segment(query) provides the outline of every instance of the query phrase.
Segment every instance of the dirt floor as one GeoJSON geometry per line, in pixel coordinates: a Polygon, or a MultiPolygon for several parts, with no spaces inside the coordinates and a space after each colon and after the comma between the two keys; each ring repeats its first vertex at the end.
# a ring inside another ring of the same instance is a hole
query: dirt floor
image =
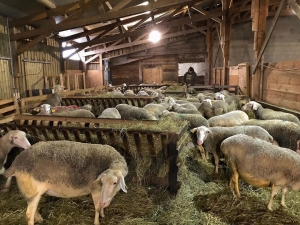
{"type": "MultiPolygon", "coordinates": [[[[213,165],[209,162],[203,162],[197,149],[185,147],[180,153],[179,158],[180,168],[178,178],[182,183],[181,188],[176,196],[170,195],[165,187],[142,185],[134,181],[132,167],[129,175],[125,179],[128,189],[128,193],[119,192],[115,197],[110,205],[105,211],[105,218],[100,220],[101,225],[114,225],[118,224],[127,225],[194,225],[198,224],[209,225],[253,225],[260,224],[285,225],[300,224],[300,192],[288,192],[286,200],[287,209],[283,209],[280,205],[280,200],[281,194],[276,196],[273,207],[273,212],[267,211],[267,205],[270,193],[270,189],[264,189],[254,188],[240,181],[240,187],[242,196],[241,199],[235,199],[229,188],[225,170],[221,170],[220,174],[213,174],[213,165]]],[[[94,208],[91,195],[82,197],[70,199],[62,199],[44,196],[39,205],[39,209],[42,216],[44,218],[43,225],[78,225],[93,224],[94,218],[94,208]]],[[[25,210],[26,212],[26,203],[18,190],[15,179],[13,181],[12,190],[8,193],[0,193],[0,224],[11,225],[26,225],[25,210]]],[[[1,184],[2,186],[5,178],[1,177],[1,184]]]]}

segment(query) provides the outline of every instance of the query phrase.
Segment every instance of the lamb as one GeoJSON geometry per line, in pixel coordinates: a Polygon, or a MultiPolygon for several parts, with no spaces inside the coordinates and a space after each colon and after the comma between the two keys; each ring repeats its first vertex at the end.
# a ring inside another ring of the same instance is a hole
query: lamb
{"type": "Polygon", "coordinates": [[[248,115],[245,112],[238,110],[234,111],[232,111],[224,114],[212,117],[208,119],[208,124],[209,122],[210,127],[220,126],[225,127],[236,126],[241,124],[249,120],[249,119],[248,115]]]}
{"type": "Polygon", "coordinates": [[[121,116],[119,112],[116,108],[108,108],[104,110],[103,111],[97,118],[108,118],[117,119],[121,119],[121,116]]]}
{"type": "Polygon", "coordinates": [[[154,116],[149,113],[146,109],[133,106],[125,104],[120,104],[116,106],[116,108],[119,112],[121,116],[121,119],[130,120],[134,119],[139,120],[157,120],[154,116]]]}
{"type": "MultiPolygon", "coordinates": [[[[25,149],[27,149],[31,147],[31,145],[28,140],[25,132],[18,130],[12,130],[8,132],[5,135],[0,138],[0,174],[3,174],[5,171],[4,164],[6,163],[7,157],[7,156],[13,147],[17,147],[25,149]]],[[[8,178],[6,182],[2,191],[6,192],[9,191],[10,186],[12,178],[8,178]]]]}
{"type": "Polygon", "coordinates": [[[165,109],[166,111],[166,109],[163,105],[159,104],[155,104],[151,103],[146,105],[143,107],[145,109],[152,115],[156,118],[159,118],[162,114],[165,109]]]}
{"type": "Polygon", "coordinates": [[[208,128],[204,126],[200,126],[189,130],[193,133],[197,132],[196,133],[197,143],[200,147],[202,144],[206,155],[202,155],[202,157],[205,161],[208,157],[208,153],[212,153],[214,157],[215,167],[215,173],[218,173],[218,168],[219,160],[221,157],[220,146],[223,140],[227,138],[236,134],[245,134],[250,136],[259,138],[265,141],[273,142],[273,137],[264,129],[260,127],[256,126],[244,126],[222,127],[214,127],[208,128]]]}
{"type": "Polygon", "coordinates": [[[92,144],[68,141],[57,141],[39,142],[33,145],[28,151],[24,151],[18,155],[12,165],[5,173],[6,177],[16,176],[19,189],[27,201],[28,205],[26,213],[28,225],[34,225],[34,221],[41,222],[42,218],[37,209],[38,204],[43,194],[64,198],[68,198],[91,194],[94,202],[95,210],[95,215],[94,224],[99,225],[99,213],[104,218],[104,210],[110,203],[115,194],[121,189],[125,192],[127,192],[124,178],[128,172],[127,164],[123,156],[112,147],[107,145],[92,144]]]}
{"type": "Polygon", "coordinates": [[[190,126],[190,129],[194,127],[203,126],[209,127],[209,124],[207,120],[200,114],[179,114],[175,112],[170,112],[166,110],[165,110],[161,116],[161,119],[170,117],[171,118],[175,120],[184,120],[189,121],[190,126]]]}
{"type": "Polygon", "coordinates": [[[298,118],[294,115],[290,113],[280,112],[282,111],[276,111],[269,109],[263,108],[262,105],[254,101],[250,101],[242,107],[242,110],[253,110],[257,120],[258,119],[265,120],[278,119],[286,121],[290,121],[300,125],[300,122],[298,118]]]}
{"type": "Polygon", "coordinates": [[[59,92],[60,92],[64,90],[64,86],[59,85],[55,85],[54,88],[54,93],[42,104],[48,104],[53,107],[60,106],[61,104],[62,99],[60,95],[59,96],[59,92]]]}
{"type": "Polygon", "coordinates": [[[300,168],[300,155],[288,149],[279,147],[267,142],[243,134],[239,134],[228,138],[221,143],[221,150],[224,155],[231,172],[230,184],[230,188],[239,198],[240,196],[238,181],[239,177],[251,185],[258,187],[272,187],[271,196],[268,205],[268,209],[272,211],[273,199],[280,189],[282,192],[281,206],[286,207],[285,200],[285,194],[289,187],[295,190],[300,189],[300,176],[299,172],[300,168]]]}
{"type": "Polygon", "coordinates": [[[275,141],[277,141],[279,146],[281,147],[288,148],[292,150],[296,149],[297,144],[297,140],[300,140],[300,126],[299,126],[294,123],[289,121],[277,120],[262,120],[252,119],[248,121],[241,124],[243,126],[254,125],[259,126],[263,128],[269,132],[273,137],[275,141]]]}

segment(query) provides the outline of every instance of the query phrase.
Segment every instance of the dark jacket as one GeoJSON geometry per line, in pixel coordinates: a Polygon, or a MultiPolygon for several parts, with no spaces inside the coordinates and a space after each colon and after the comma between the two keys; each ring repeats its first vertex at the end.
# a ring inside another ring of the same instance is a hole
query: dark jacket
{"type": "Polygon", "coordinates": [[[194,86],[196,84],[196,80],[197,74],[194,72],[191,73],[187,72],[186,72],[183,77],[183,83],[187,85],[187,84],[191,84],[189,85],[194,86]]]}

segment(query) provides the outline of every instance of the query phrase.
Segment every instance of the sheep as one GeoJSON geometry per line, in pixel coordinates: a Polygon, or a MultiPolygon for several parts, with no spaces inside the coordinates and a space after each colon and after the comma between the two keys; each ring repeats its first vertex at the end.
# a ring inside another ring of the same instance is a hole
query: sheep
{"type": "Polygon", "coordinates": [[[236,126],[241,124],[249,120],[249,119],[248,115],[245,112],[238,110],[234,111],[232,111],[224,114],[212,117],[208,119],[208,124],[209,122],[210,127],[219,126],[225,127],[236,126]]]}
{"type": "Polygon", "coordinates": [[[299,172],[300,168],[300,155],[288,149],[279,147],[265,141],[242,134],[239,134],[225,139],[221,145],[221,150],[224,155],[230,170],[231,171],[230,186],[231,191],[236,194],[237,197],[240,197],[240,193],[238,183],[239,176],[243,180],[251,185],[258,187],[272,187],[271,196],[267,207],[271,212],[272,210],[273,199],[280,189],[282,192],[281,206],[286,207],[285,200],[285,194],[289,187],[295,190],[300,189],[300,176],[299,172]]]}
{"type": "Polygon", "coordinates": [[[119,112],[121,116],[121,119],[129,120],[133,119],[140,120],[157,120],[154,116],[149,113],[146,109],[133,106],[125,104],[120,104],[116,106],[116,108],[119,112]]]}
{"type": "Polygon", "coordinates": [[[124,96],[135,96],[137,95],[133,92],[134,91],[129,89],[124,92],[124,96]]]}
{"type": "Polygon", "coordinates": [[[218,173],[219,160],[221,156],[220,148],[221,142],[227,138],[236,134],[240,134],[240,133],[259,138],[265,141],[273,142],[273,137],[264,129],[260,127],[256,126],[244,126],[222,127],[214,127],[208,128],[204,126],[194,128],[189,131],[196,134],[197,143],[200,147],[202,145],[205,151],[205,155],[202,155],[202,157],[205,161],[208,157],[208,153],[212,153],[214,157],[215,169],[215,173],[218,173]]]}
{"type": "Polygon", "coordinates": [[[115,88],[114,89],[112,92],[112,95],[117,96],[123,96],[123,93],[121,92],[121,88],[119,87],[115,88]]]}
{"type": "Polygon", "coordinates": [[[171,104],[169,108],[169,110],[173,110],[175,112],[182,114],[201,114],[197,109],[196,107],[193,109],[186,108],[183,106],[179,104],[175,103],[176,104],[171,104]]]}
{"type": "Polygon", "coordinates": [[[35,144],[29,149],[20,153],[16,158],[11,167],[6,171],[5,176],[8,177],[16,176],[19,189],[27,201],[28,205],[26,213],[28,225],[34,225],[35,219],[38,223],[43,220],[37,209],[38,204],[43,194],[64,198],[68,198],[91,194],[94,202],[95,210],[95,215],[94,224],[99,225],[99,213],[104,218],[104,210],[110,203],[115,194],[121,189],[125,192],[127,192],[124,178],[128,172],[127,164],[123,156],[112,147],[107,145],[93,144],[62,140],[58,141],[39,142],[35,144]]]}
{"type": "Polygon", "coordinates": [[[209,125],[208,121],[200,114],[179,114],[175,112],[170,112],[166,110],[165,110],[161,116],[161,119],[170,117],[171,118],[175,120],[184,120],[188,121],[190,125],[189,124],[190,129],[194,127],[203,126],[204,126],[208,127],[209,125]]]}
{"type": "Polygon", "coordinates": [[[95,115],[91,112],[87,110],[83,109],[79,109],[77,110],[71,111],[67,111],[63,113],[54,113],[50,115],[55,116],[60,116],[77,117],[94,118],[95,118],[95,115]]]}
{"type": "MultiPolygon", "coordinates": [[[[7,160],[7,156],[11,150],[12,148],[17,147],[25,149],[27,149],[31,147],[31,145],[28,140],[25,132],[18,130],[10,130],[12,131],[8,131],[5,135],[0,138],[0,174],[3,174],[5,171],[4,164],[5,164],[7,160]]],[[[6,192],[9,191],[10,186],[11,182],[11,178],[8,178],[2,190],[2,191],[6,192]]]]}
{"type": "Polygon", "coordinates": [[[273,137],[280,147],[288,148],[292,150],[296,149],[297,144],[297,140],[299,140],[300,138],[300,126],[299,126],[293,122],[280,120],[262,120],[252,119],[248,121],[241,124],[243,126],[254,125],[259,126],[263,128],[269,132],[273,137]]]}
{"type": "Polygon", "coordinates": [[[298,118],[294,115],[290,113],[280,112],[282,111],[276,111],[269,109],[263,108],[262,105],[254,101],[251,101],[247,103],[241,108],[245,111],[249,110],[253,110],[257,120],[258,119],[265,120],[278,119],[286,121],[290,121],[300,125],[300,122],[298,118]]]}
{"type": "Polygon", "coordinates": [[[166,111],[166,107],[164,107],[164,106],[160,104],[155,104],[151,103],[146,105],[143,107],[145,109],[152,115],[156,118],[159,118],[162,114],[165,109],[166,111]]]}
{"type": "Polygon", "coordinates": [[[198,110],[204,117],[208,119],[216,115],[219,115],[227,112],[227,104],[224,102],[220,100],[216,100],[212,101],[208,99],[207,99],[203,101],[201,105],[198,109],[198,110]]]}
{"type": "Polygon", "coordinates": [[[238,101],[237,102],[238,106],[237,104],[238,109],[242,109],[243,106],[250,101],[251,101],[250,97],[247,95],[235,95],[235,97],[236,97],[238,101]]]}
{"type": "Polygon", "coordinates": [[[205,99],[208,99],[213,100],[214,99],[213,95],[212,97],[210,93],[210,95],[204,95],[203,93],[199,93],[197,96],[197,97],[199,100],[201,104],[205,99]]]}
{"type": "Polygon", "coordinates": [[[228,91],[224,90],[221,91],[215,94],[215,98],[221,100],[225,101],[228,105],[232,105],[232,110],[238,109],[237,108],[239,104],[238,103],[238,98],[234,95],[230,94],[228,91]]]}
{"type": "Polygon", "coordinates": [[[116,108],[108,108],[104,110],[103,111],[97,118],[108,118],[117,119],[121,119],[121,116],[119,112],[116,108]]]}
{"type": "Polygon", "coordinates": [[[149,96],[149,95],[146,91],[142,90],[140,90],[137,94],[137,96],[149,96]]]}
{"type": "Polygon", "coordinates": [[[42,104],[40,108],[40,112],[36,115],[50,115],[51,113],[51,105],[49,104],[42,104]]]}
{"type": "Polygon", "coordinates": [[[59,85],[55,85],[54,88],[54,93],[42,104],[48,104],[52,107],[60,106],[61,104],[62,99],[60,95],[59,96],[59,92],[63,91],[64,90],[64,86],[59,85]]]}

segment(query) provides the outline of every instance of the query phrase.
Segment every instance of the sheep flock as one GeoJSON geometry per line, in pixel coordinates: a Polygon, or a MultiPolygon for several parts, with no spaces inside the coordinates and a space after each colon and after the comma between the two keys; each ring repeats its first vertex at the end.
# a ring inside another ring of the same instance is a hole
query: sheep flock
{"type": "Polygon", "coordinates": [[[139,224],[143,225],[178,224],[213,224],[218,225],[241,224],[300,224],[300,193],[295,191],[300,190],[300,123],[298,118],[292,114],[268,109],[246,96],[232,94],[225,90],[215,93],[211,91],[194,91],[186,97],[167,94],[168,86],[154,87],[143,85],[136,91],[131,90],[129,85],[124,84],[118,88],[111,88],[108,94],[116,98],[151,97],[151,102],[141,106],[124,102],[114,105],[76,105],[62,106],[62,100],[57,91],[39,107],[36,115],[27,114],[37,120],[40,116],[59,117],[67,117],[92,119],[108,127],[110,122],[114,124],[133,121],[144,121],[154,126],[162,122],[167,122],[166,127],[183,122],[187,123],[186,131],[178,143],[181,147],[176,160],[178,181],[180,187],[176,196],[170,193],[162,178],[168,176],[171,161],[169,149],[163,149],[163,141],[169,141],[171,137],[159,141],[154,131],[145,131],[147,139],[153,140],[153,146],[147,144],[147,140],[139,139],[137,132],[132,140],[125,135],[127,131],[124,127],[119,135],[110,135],[106,140],[107,144],[85,143],[67,140],[43,141],[35,141],[34,134],[18,130],[0,131],[1,194],[1,210],[0,221],[4,224],[22,224],[33,225],[37,222],[44,224],[139,224]],[[137,151],[124,149],[125,144],[137,146],[137,151]],[[54,199],[46,196],[59,197],[54,199]]]}

